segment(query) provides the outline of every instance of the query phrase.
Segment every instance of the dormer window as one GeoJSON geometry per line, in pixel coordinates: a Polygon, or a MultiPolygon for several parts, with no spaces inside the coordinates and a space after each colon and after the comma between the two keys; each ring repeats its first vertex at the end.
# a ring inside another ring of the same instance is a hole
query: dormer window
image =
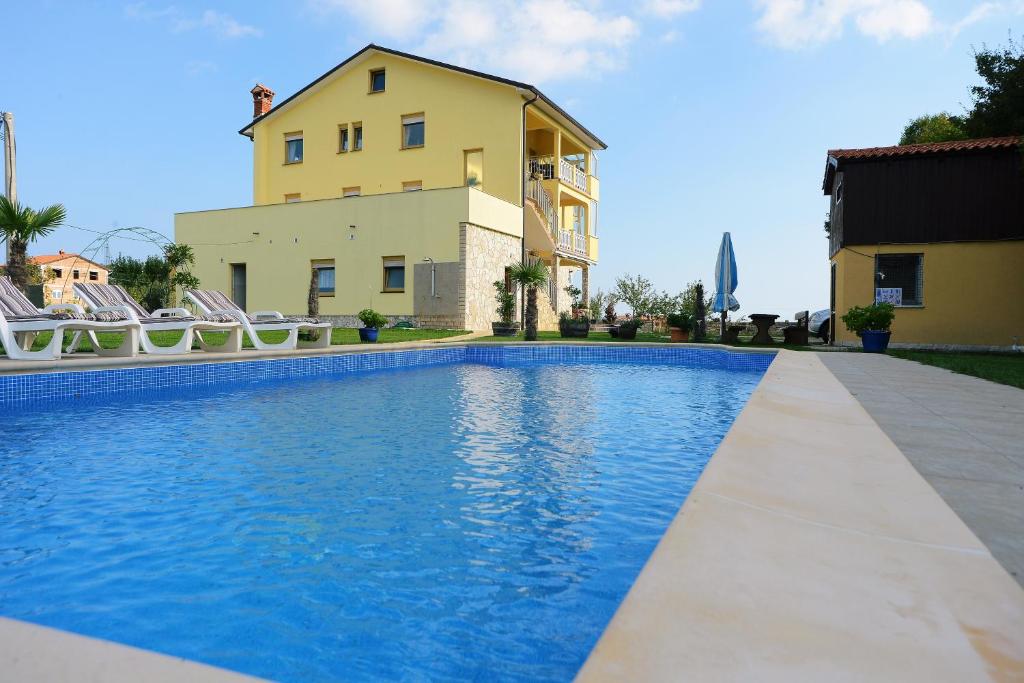
{"type": "Polygon", "coordinates": [[[384,69],[380,69],[378,70],[371,70],[369,73],[369,92],[372,93],[382,92],[385,90],[386,78],[384,69]]]}
{"type": "Polygon", "coordinates": [[[286,152],[285,163],[288,164],[301,163],[303,160],[303,137],[302,132],[290,133],[285,135],[285,154],[286,152]]]}

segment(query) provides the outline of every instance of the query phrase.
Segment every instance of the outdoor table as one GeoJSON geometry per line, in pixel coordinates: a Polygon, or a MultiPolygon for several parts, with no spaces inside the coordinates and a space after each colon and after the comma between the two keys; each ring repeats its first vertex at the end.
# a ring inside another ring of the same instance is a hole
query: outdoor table
{"type": "Polygon", "coordinates": [[[768,333],[771,326],[780,315],[771,314],[750,314],[751,323],[756,325],[757,331],[750,343],[759,344],[773,344],[774,342],[768,333]]]}

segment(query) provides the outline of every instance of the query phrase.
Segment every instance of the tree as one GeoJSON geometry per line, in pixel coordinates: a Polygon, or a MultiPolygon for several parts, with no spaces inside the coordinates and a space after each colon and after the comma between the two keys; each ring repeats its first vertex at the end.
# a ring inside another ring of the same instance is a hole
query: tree
{"type": "Polygon", "coordinates": [[[649,315],[658,318],[666,318],[671,314],[678,312],[681,306],[682,295],[670,295],[665,290],[660,293],[652,296],[648,311],[649,315]]]}
{"type": "Polygon", "coordinates": [[[602,318],[602,310],[606,301],[606,295],[602,292],[599,289],[590,299],[587,303],[589,311],[590,319],[595,323],[602,318]]]}
{"type": "Polygon", "coordinates": [[[963,122],[961,118],[952,116],[945,112],[932,115],[925,115],[912,120],[905,128],[899,143],[901,145],[945,142],[965,139],[969,136],[963,127],[963,122]]]}
{"type": "Polygon", "coordinates": [[[16,202],[12,202],[6,197],[0,197],[0,243],[10,242],[10,257],[7,266],[7,274],[15,286],[23,291],[28,283],[27,260],[27,252],[28,244],[51,233],[65,222],[66,212],[63,206],[59,204],[52,205],[37,211],[16,202]]]}
{"type": "Polygon", "coordinates": [[[538,324],[537,295],[537,288],[544,285],[548,278],[548,269],[541,261],[525,262],[516,263],[510,268],[509,277],[516,284],[526,289],[527,299],[525,314],[525,330],[524,337],[526,341],[536,341],[538,324]]]}
{"type": "Polygon", "coordinates": [[[122,286],[141,304],[150,311],[174,305],[176,287],[191,289],[199,288],[199,280],[186,269],[194,260],[191,248],[187,245],[169,244],[163,247],[161,256],[150,256],[144,261],[128,256],[118,256],[109,266],[109,279],[111,283],[122,286]]]}
{"type": "Polygon", "coordinates": [[[635,278],[627,274],[616,280],[616,290],[615,294],[617,301],[621,301],[631,308],[635,318],[650,315],[652,303],[656,294],[651,282],[639,274],[635,278]]]}
{"type": "Polygon", "coordinates": [[[698,280],[689,283],[679,297],[681,303],[680,307],[682,311],[693,316],[697,316],[700,312],[702,318],[713,304],[713,297],[704,295],[704,286],[702,280],[698,280]]]}

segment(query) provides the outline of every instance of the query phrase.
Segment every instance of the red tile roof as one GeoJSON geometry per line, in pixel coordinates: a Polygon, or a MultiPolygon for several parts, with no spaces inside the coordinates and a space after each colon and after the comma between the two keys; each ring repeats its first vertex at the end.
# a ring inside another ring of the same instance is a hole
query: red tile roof
{"type": "Polygon", "coordinates": [[[37,265],[44,265],[66,259],[74,259],[81,262],[95,265],[106,270],[106,267],[101,264],[97,263],[78,254],[61,252],[56,254],[39,255],[27,258],[28,262],[37,265]]]}
{"type": "Polygon", "coordinates": [[[897,157],[950,152],[1009,148],[1021,145],[1024,141],[1020,136],[975,139],[938,143],[930,143],[856,149],[837,149],[828,151],[828,156],[838,160],[851,159],[863,159],[897,157]]]}

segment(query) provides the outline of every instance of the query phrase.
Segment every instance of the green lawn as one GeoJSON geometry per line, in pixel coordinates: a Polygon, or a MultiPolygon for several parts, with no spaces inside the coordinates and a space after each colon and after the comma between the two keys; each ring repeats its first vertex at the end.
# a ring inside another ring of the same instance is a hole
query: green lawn
{"type": "MultiPolygon", "coordinates": [[[[380,330],[378,341],[382,343],[426,340],[445,338],[465,334],[463,330],[415,329],[399,329],[389,328],[380,330]]],[[[334,328],[332,332],[331,345],[359,344],[358,331],[353,328],[334,328]]],[[[182,332],[156,332],[149,336],[158,346],[170,346],[181,339],[182,332]]],[[[120,333],[98,333],[99,341],[104,348],[116,348],[123,337],[120,333]]],[[[261,339],[269,343],[282,342],[288,334],[283,331],[269,331],[260,333],[261,339]]],[[[51,340],[52,334],[48,332],[39,335],[32,346],[35,351],[42,348],[51,340]]],[[[211,343],[220,344],[227,337],[226,333],[204,333],[204,339],[211,343]]],[[[78,349],[82,351],[92,351],[92,346],[86,337],[78,349]]],[[[65,333],[65,347],[70,341],[72,333],[65,333]]],[[[243,343],[244,347],[251,348],[251,344],[246,336],[243,343]]],[[[199,348],[194,343],[193,348],[199,348]]]]}
{"type": "Polygon", "coordinates": [[[1024,389],[1024,354],[1002,354],[903,350],[889,349],[889,355],[947,369],[957,373],[964,374],[1024,389]]]}

